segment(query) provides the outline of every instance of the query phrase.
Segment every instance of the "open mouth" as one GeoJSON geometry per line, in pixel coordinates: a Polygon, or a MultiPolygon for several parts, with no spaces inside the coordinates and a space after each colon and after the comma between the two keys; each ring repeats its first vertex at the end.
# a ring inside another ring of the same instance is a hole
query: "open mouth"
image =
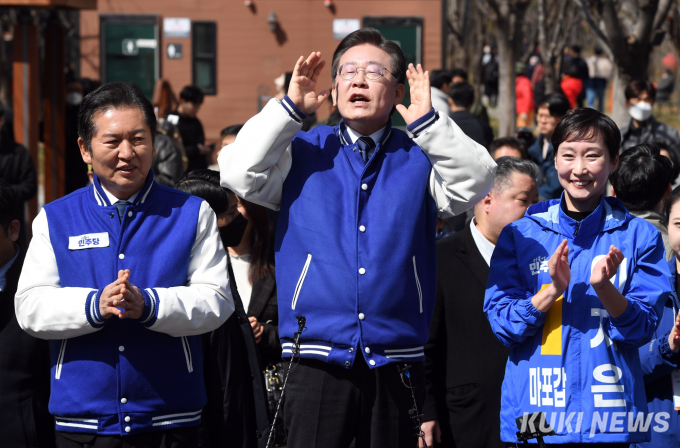
{"type": "Polygon", "coordinates": [[[350,96],[350,101],[351,103],[360,104],[364,104],[369,102],[368,98],[360,94],[354,94],[350,96]]]}
{"type": "Polygon", "coordinates": [[[571,183],[576,186],[579,187],[584,187],[590,183],[592,181],[578,181],[572,180],[571,183]]]}

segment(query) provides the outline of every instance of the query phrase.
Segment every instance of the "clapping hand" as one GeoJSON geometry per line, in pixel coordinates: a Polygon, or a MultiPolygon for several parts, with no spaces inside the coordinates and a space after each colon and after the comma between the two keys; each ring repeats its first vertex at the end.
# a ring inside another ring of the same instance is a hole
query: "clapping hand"
{"type": "Polygon", "coordinates": [[[680,312],[675,320],[674,325],[669,335],[669,346],[674,353],[680,352],[680,312]]]}
{"type": "Polygon", "coordinates": [[[423,116],[432,109],[431,94],[429,75],[429,71],[423,71],[421,64],[418,64],[416,69],[413,64],[409,64],[406,74],[409,82],[410,90],[410,99],[411,103],[408,108],[401,104],[396,106],[397,111],[401,114],[407,125],[409,125],[423,116]]]}
{"type": "Polygon", "coordinates": [[[596,289],[607,282],[616,275],[618,269],[624,258],[624,256],[619,249],[612,245],[609,250],[608,254],[597,263],[593,269],[590,280],[591,285],[596,289]]]}
{"type": "Polygon", "coordinates": [[[304,56],[300,56],[295,65],[287,95],[300,110],[306,114],[310,114],[316,111],[324,102],[330,93],[330,90],[323,90],[317,94],[316,92],[319,75],[325,64],[325,60],[320,60],[321,56],[321,52],[312,52],[305,61],[304,56]]]}
{"type": "Polygon", "coordinates": [[[571,276],[570,268],[568,258],[569,249],[567,244],[567,240],[564,240],[558,247],[548,262],[549,272],[554,287],[558,295],[562,295],[567,288],[569,284],[571,276]]]}
{"type": "Polygon", "coordinates": [[[106,287],[102,293],[99,302],[100,313],[105,320],[115,315],[122,319],[127,318],[137,319],[141,317],[144,310],[145,304],[143,295],[140,290],[129,282],[130,274],[130,270],[120,270],[118,274],[118,279],[106,287]]]}

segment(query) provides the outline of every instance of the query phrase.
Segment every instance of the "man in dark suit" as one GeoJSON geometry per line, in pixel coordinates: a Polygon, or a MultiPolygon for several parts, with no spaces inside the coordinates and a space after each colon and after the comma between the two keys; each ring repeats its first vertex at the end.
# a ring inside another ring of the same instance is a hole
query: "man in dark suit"
{"type": "Polygon", "coordinates": [[[453,120],[463,131],[469,137],[486,148],[488,148],[494,138],[493,131],[488,124],[480,120],[471,113],[470,109],[474,103],[475,96],[474,89],[468,82],[459,82],[452,85],[449,91],[450,116],[453,120]]]}
{"type": "Polygon", "coordinates": [[[16,243],[19,237],[22,206],[20,198],[9,184],[0,179],[0,422],[0,445],[21,448],[29,448],[55,447],[54,422],[48,410],[50,391],[50,361],[49,342],[30,336],[19,327],[14,311],[14,298],[24,259],[25,253],[16,243]]]}
{"type": "Polygon", "coordinates": [[[538,201],[538,190],[536,182],[538,167],[532,162],[511,157],[502,157],[496,160],[498,165],[493,188],[474,208],[475,217],[464,230],[437,243],[437,289],[434,313],[428,342],[425,346],[426,392],[423,429],[426,443],[431,447],[436,440],[440,446],[474,448],[505,447],[500,438],[500,420],[501,386],[509,350],[497,341],[483,311],[483,305],[491,256],[501,230],[509,223],[522,217],[528,207],[538,201]]]}

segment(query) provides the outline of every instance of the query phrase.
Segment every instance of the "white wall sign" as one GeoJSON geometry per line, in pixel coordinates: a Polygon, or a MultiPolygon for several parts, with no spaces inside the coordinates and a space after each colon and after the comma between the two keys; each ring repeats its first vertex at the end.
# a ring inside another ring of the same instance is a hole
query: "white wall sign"
{"type": "Polygon", "coordinates": [[[337,40],[341,40],[349,34],[361,28],[361,24],[360,19],[333,19],[333,37],[337,40]]]}
{"type": "Polygon", "coordinates": [[[191,20],[188,18],[167,18],[167,17],[163,19],[163,29],[165,38],[189,38],[191,30],[191,20]]]}

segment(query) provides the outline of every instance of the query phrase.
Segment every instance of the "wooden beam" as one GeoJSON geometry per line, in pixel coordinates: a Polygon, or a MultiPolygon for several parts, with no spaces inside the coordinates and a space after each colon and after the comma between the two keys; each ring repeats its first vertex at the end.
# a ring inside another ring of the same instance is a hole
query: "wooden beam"
{"type": "MultiPolygon", "coordinates": [[[[25,146],[31,155],[37,173],[39,173],[38,148],[40,105],[39,90],[39,45],[38,26],[33,24],[16,24],[14,29],[13,92],[14,132],[16,141],[25,146]]],[[[37,196],[29,201],[26,213],[27,235],[31,236],[31,224],[37,213],[37,196]]]]}
{"type": "Polygon", "coordinates": [[[65,77],[64,73],[65,61],[65,30],[57,20],[50,20],[50,24],[44,30],[45,46],[44,76],[43,95],[43,113],[44,119],[43,126],[44,148],[44,202],[48,203],[63,196],[65,191],[65,77]]]}

